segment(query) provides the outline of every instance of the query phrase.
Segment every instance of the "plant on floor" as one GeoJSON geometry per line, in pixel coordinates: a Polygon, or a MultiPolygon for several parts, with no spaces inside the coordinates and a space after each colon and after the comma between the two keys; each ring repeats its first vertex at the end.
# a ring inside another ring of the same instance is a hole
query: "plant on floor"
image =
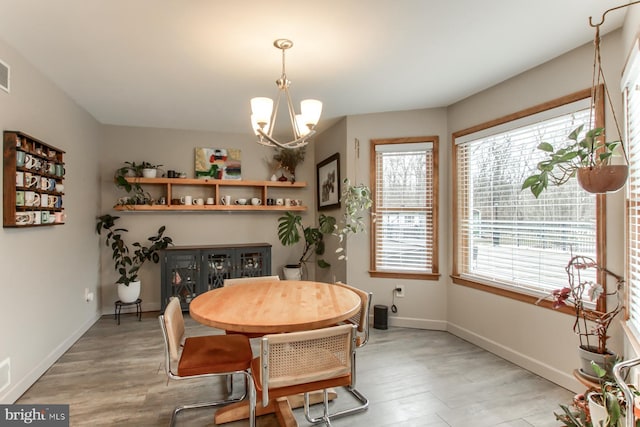
{"type": "Polygon", "coordinates": [[[160,227],[155,235],[148,238],[150,245],[146,246],[138,242],[131,243],[131,246],[136,249],[131,250],[124,240],[123,235],[129,231],[126,229],[116,227],[116,221],[121,217],[105,214],[97,218],[96,231],[98,235],[102,235],[102,231],[106,233],[105,241],[105,245],[111,248],[114,267],[120,276],[116,282],[127,285],[138,280],[138,274],[139,270],[147,260],[158,264],[160,258],[158,252],[173,244],[171,237],[164,236],[165,226],[160,227]]]}
{"type": "MultiPolygon", "coordinates": [[[[298,261],[300,265],[305,265],[314,254],[321,257],[325,252],[325,248],[324,235],[334,232],[336,221],[334,217],[321,214],[318,219],[318,226],[314,227],[310,225],[306,226],[303,225],[301,216],[287,211],[283,216],[278,219],[278,237],[282,244],[286,246],[294,245],[300,241],[301,237],[304,237],[304,245],[302,253],[298,261]]],[[[316,257],[316,264],[321,268],[326,268],[331,265],[322,258],[316,257]]]]}
{"type": "MultiPolygon", "coordinates": [[[[607,372],[592,361],[591,366],[599,380],[599,387],[591,387],[583,394],[576,395],[571,405],[560,405],[563,413],[554,413],[556,419],[564,423],[568,427],[624,427],[627,407],[626,399],[622,388],[614,381],[607,380],[607,372]]],[[[635,396],[640,396],[636,388],[630,385],[631,392],[635,396]]],[[[633,424],[640,427],[640,419],[633,424]]]]}
{"type": "Polygon", "coordinates": [[[586,168],[591,170],[608,165],[616,149],[620,145],[620,141],[606,143],[600,141],[604,135],[604,128],[596,128],[586,131],[584,138],[579,139],[585,125],[581,125],[569,134],[565,143],[555,147],[550,142],[541,142],[536,148],[546,153],[548,157],[537,164],[537,172],[524,180],[521,189],[529,189],[536,198],[551,184],[557,186],[563,185],[577,174],[579,170],[586,168]]]}

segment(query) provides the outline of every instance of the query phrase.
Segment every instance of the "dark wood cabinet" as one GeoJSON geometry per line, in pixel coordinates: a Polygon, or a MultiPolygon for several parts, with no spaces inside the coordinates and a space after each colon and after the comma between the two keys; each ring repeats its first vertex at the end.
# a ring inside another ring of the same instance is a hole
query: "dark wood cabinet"
{"type": "Polygon", "coordinates": [[[216,288],[222,287],[225,279],[232,278],[266,276],[271,275],[271,245],[266,243],[250,244],[170,247],[164,251],[161,257],[161,302],[163,312],[171,296],[180,298],[182,308],[186,311],[191,300],[200,294],[216,288]]]}
{"type": "Polygon", "coordinates": [[[37,227],[63,224],[65,219],[63,203],[65,170],[64,157],[65,152],[26,134],[18,131],[4,131],[3,168],[3,227],[37,227]]]}

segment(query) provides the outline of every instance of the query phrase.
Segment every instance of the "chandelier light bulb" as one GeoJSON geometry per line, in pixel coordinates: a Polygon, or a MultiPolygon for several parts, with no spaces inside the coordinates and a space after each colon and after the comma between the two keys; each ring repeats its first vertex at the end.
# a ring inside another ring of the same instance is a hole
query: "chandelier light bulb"
{"type": "Polygon", "coordinates": [[[320,118],[322,110],[322,102],[318,100],[312,99],[308,99],[301,102],[301,115],[304,117],[306,125],[311,125],[312,129],[317,124],[320,118]]]}
{"type": "Polygon", "coordinates": [[[251,99],[251,104],[252,116],[255,118],[255,122],[264,126],[268,126],[270,121],[273,108],[273,100],[269,98],[263,97],[256,97],[251,99]]]}

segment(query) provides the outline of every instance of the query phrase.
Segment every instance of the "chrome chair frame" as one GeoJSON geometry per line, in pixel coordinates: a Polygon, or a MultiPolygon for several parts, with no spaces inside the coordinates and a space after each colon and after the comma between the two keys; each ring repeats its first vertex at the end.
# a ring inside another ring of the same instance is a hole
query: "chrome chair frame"
{"type": "Polygon", "coordinates": [[[190,376],[181,376],[173,372],[171,362],[170,347],[164,314],[160,314],[159,319],[164,342],[165,364],[165,371],[169,379],[174,380],[185,380],[197,378],[218,377],[226,377],[227,383],[228,394],[226,399],[208,402],[203,402],[181,405],[175,408],[171,416],[170,426],[174,426],[178,413],[184,410],[208,407],[218,407],[244,400],[249,394],[250,415],[249,413],[250,427],[255,427],[255,416],[252,416],[255,405],[256,396],[252,378],[249,370],[235,371],[194,375],[190,376]],[[242,395],[236,398],[229,398],[233,392],[233,383],[232,379],[234,374],[239,374],[244,376],[245,389],[242,395]]]}

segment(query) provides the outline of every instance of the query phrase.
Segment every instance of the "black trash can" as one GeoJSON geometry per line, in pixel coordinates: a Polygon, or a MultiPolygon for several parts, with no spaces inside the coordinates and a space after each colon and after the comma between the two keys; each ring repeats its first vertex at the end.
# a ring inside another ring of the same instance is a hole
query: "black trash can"
{"type": "Polygon", "coordinates": [[[388,329],[388,307],[385,305],[374,305],[374,328],[377,329],[384,329],[384,330],[388,329]]]}

